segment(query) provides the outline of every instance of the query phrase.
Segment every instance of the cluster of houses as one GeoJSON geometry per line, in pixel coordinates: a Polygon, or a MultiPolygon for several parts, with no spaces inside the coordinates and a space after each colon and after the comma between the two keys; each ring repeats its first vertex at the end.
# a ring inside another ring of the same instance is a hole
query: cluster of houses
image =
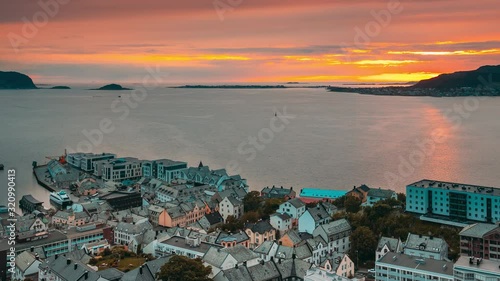
{"type": "MultiPolygon", "coordinates": [[[[145,161],[132,158],[118,158],[113,154],[78,154],[66,155],[67,165],[79,170],[77,179],[72,182],[76,196],[84,199],[76,202],[69,208],[48,212],[41,209],[41,204],[29,195],[22,198],[25,214],[17,217],[15,233],[17,241],[15,265],[10,268],[6,267],[10,248],[5,238],[0,243],[0,269],[3,279],[22,280],[29,278],[33,280],[155,280],[160,267],[173,255],[199,258],[213,269],[210,278],[217,281],[343,280],[362,280],[366,278],[356,274],[356,257],[349,256],[352,228],[347,219],[332,220],[338,210],[331,200],[316,200],[315,204],[309,204],[314,197],[322,192],[300,190],[300,194],[309,194],[309,198],[298,198],[295,189],[275,186],[262,188],[260,196],[269,199],[280,199],[282,203],[268,219],[244,223],[242,228],[232,232],[223,231],[221,226],[231,218],[239,219],[245,212],[244,198],[249,192],[247,183],[240,175],[229,176],[224,169],[212,170],[200,163],[197,167],[187,167],[187,163],[165,159],[152,161],[145,161]],[[100,270],[88,264],[91,258],[117,245],[137,254],[149,254],[157,259],[123,273],[115,268],[100,270]]],[[[500,264],[500,225],[491,223],[466,224],[460,235],[462,256],[455,264],[448,259],[448,245],[442,238],[409,233],[405,242],[395,238],[380,237],[374,257],[375,267],[371,272],[376,280],[471,280],[472,274],[480,280],[498,280],[500,264]]],[[[364,206],[372,206],[378,201],[398,198],[393,190],[372,189],[363,184],[341,194],[358,198],[364,206]]],[[[1,213],[0,235],[4,238],[12,235],[6,215],[1,213]]],[[[57,168],[56,175],[64,175],[65,165],[51,165],[57,168]]],[[[331,199],[340,194],[336,191],[325,197],[331,199]]]]}

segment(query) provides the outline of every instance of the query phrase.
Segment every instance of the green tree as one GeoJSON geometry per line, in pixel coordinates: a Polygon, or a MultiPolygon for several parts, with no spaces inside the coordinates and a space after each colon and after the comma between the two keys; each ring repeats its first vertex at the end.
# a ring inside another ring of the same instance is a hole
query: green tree
{"type": "Polygon", "coordinates": [[[376,247],[378,242],[376,237],[371,229],[365,226],[360,226],[353,231],[351,235],[351,245],[350,256],[357,259],[362,263],[368,261],[374,260],[375,256],[376,247]]]}
{"type": "Polygon", "coordinates": [[[247,212],[255,211],[259,211],[262,205],[263,199],[258,191],[253,191],[246,194],[243,200],[244,207],[244,211],[247,212]]]}
{"type": "Polygon", "coordinates": [[[278,210],[280,205],[284,202],[284,200],[280,198],[272,198],[264,200],[264,203],[262,216],[269,216],[274,213],[278,210]]]}
{"type": "Polygon", "coordinates": [[[351,213],[357,213],[361,208],[361,200],[353,196],[347,196],[344,203],[345,205],[346,212],[351,213]]]}
{"type": "Polygon", "coordinates": [[[191,259],[187,257],[177,255],[172,257],[169,261],[162,266],[160,270],[157,274],[157,278],[163,281],[209,281],[214,280],[208,277],[211,272],[211,266],[204,266],[202,260],[198,258],[196,259],[191,259]]]}

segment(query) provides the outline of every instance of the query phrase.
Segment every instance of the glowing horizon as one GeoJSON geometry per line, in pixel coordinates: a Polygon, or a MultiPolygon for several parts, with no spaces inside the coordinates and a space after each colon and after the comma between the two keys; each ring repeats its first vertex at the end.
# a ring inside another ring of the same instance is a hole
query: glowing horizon
{"type": "Polygon", "coordinates": [[[407,82],[430,78],[443,73],[475,69],[483,65],[500,65],[500,31],[495,29],[500,2],[492,0],[484,0],[482,5],[464,0],[448,0],[419,3],[391,0],[364,0],[354,3],[343,0],[299,0],[288,3],[276,0],[243,1],[238,5],[226,10],[216,10],[210,1],[206,3],[196,2],[181,3],[172,1],[146,0],[142,3],[130,0],[104,2],[96,0],[81,1],[44,0],[40,3],[59,3],[56,9],[39,6],[38,1],[19,0],[7,2],[0,13],[0,71],[18,71],[36,78],[36,83],[136,82],[145,74],[145,67],[160,67],[167,83],[258,82],[302,81],[307,82],[407,82]],[[27,23],[34,24],[43,19],[44,12],[48,20],[31,30],[27,23]]]}

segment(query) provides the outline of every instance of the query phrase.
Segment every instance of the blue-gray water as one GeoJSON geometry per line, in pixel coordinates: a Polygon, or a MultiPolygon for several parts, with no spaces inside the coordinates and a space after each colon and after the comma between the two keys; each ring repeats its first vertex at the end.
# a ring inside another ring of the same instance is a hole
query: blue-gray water
{"type": "MultiPolygon", "coordinates": [[[[170,89],[165,88],[147,92],[148,96],[135,109],[121,102],[111,111],[112,102],[125,97],[128,92],[105,92],[81,90],[38,90],[0,91],[0,163],[17,170],[17,192],[18,200],[25,194],[32,194],[40,200],[48,200],[48,192],[36,184],[31,173],[31,161],[46,162],[45,156],[61,155],[67,146],[74,149],[86,139],[82,131],[98,129],[102,118],[109,118],[114,128],[113,132],[105,134],[101,144],[93,148],[94,152],[109,152],[146,159],[165,158],[188,161],[190,165],[197,165],[200,160],[211,168],[238,167],[252,189],[260,189],[268,185],[346,189],[364,183],[374,187],[391,187],[403,192],[405,184],[424,178],[429,178],[486,185],[500,186],[499,164],[500,148],[497,142],[500,137],[500,98],[488,98],[476,100],[470,98],[388,97],[333,93],[320,89],[221,90],[217,89],[170,89]],[[254,136],[269,137],[270,127],[276,130],[267,144],[260,143],[255,158],[250,161],[250,144],[241,144],[254,136]],[[281,122],[278,118],[273,126],[269,125],[276,113],[280,117],[285,106],[287,115],[292,117],[281,132],[281,122]],[[421,149],[417,142],[427,142],[426,154],[419,153],[421,149]],[[447,112],[465,104],[464,112],[452,113],[447,112]],[[120,121],[124,106],[130,109],[130,114],[120,121]],[[432,134],[445,135],[444,139],[432,141],[432,134]],[[238,145],[244,153],[238,152],[238,145]]],[[[7,171],[0,171],[1,189],[6,190],[7,171]]],[[[7,196],[0,196],[0,204],[6,204],[7,196]]]]}

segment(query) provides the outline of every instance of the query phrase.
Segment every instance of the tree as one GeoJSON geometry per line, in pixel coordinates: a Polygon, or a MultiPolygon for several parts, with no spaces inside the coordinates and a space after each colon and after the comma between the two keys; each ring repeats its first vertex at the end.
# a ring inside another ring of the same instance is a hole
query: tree
{"type": "Polygon", "coordinates": [[[208,277],[212,270],[210,266],[204,266],[202,260],[198,258],[196,259],[191,259],[187,257],[175,255],[168,262],[163,265],[157,275],[158,278],[163,281],[180,281],[178,280],[187,281],[209,281],[214,280],[208,277]]]}
{"type": "Polygon", "coordinates": [[[375,256],[376,249],[378,241],[372,230],[365,226],[360,226],[353,231],[351,235],[351,244],[350,257],[356,257],[360,262],[364,262],[374,260],[375,256]]]}
{"type": "Polygon", "coordinates": [[[284,202],[285,202],[283,199],[279,198],[269,198],[271,199],[266,199],[264,202],[263,212],[262,215],[265,216],[269,216],[274,213],[278,210],[280,205],[284,202]]]}
{"type": "Polygon", "coordinates": [[[263,200],[263,199],[258,191],[253,191],[246,194],[243,200],[244,207],[244,211],[247,212],[254,211],[258,211],[261,207],[263,200]]]}
{"type": "Polygon", "coordinates": [[[347,196],[344,203],[346,211],[346,212],[351,213],[357,213],[361,208],[361,200],[353,196],[347,196]]]}

